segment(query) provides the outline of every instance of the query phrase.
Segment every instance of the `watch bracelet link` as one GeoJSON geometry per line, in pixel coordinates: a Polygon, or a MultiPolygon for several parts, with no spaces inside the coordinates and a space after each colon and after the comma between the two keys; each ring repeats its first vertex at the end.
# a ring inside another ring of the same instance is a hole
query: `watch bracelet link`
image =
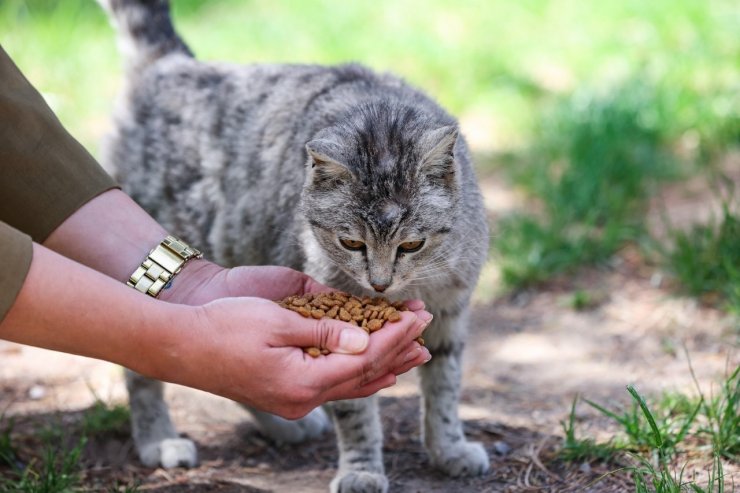
{"type": "Polygon", "coordinates": [[[143,293],[155,298],[159,295],[162,289],[170,283],[175,275],[180,272],[184,265],[190,260],[202,257],[202,253],[176,237],[169,235],[149,253],[145,259],[129,278],[126,284],[143,293]]]}

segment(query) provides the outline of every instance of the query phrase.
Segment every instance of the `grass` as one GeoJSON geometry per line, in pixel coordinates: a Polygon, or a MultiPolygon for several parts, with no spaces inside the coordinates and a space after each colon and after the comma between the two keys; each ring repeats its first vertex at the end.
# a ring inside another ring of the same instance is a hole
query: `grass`
{"type": "Polygon", "coordinates": [[[723,470],[722,462],[716,457],[712,462],[711,471],[705,485],[701,486],[690,479],[684,479],[684,469],[674,472],[663,464],[657,466],[643,457],[635,456],[638,465],[634,466],[632,470],[636,493],[681,493],[685,492],[704,493],[725,493],[727,482],[723,470]]]}
{"type": "MultiPolygon", "coordinates": [[[[6,466],[8,473],[0,477],[0,492],[39,493],[68,493],[75,490],[81,484],[82,456],[88,438],[108,433],[118,433],[125,429],[129,420],[129,411],[127,406],[119,405],[109,405],[97,398],[93,405],[85,411],[77,429],[68,430],[60,425],[52,425],[39,431],[37,437],[41,443],[41,455],[29,459],[27,464],[21,461],[12,443],[13,420],[0,418],[0,465],[6,466]],[[73,440],[72,435],[80,437],[73,440]]],[[[120,486],[116,484],[110,488],[109,492],[134,493],[140,490],[137,485],[120,486]]]]}
{"type": "MultiPolygon", "coordinates": [[[[714,453],[736,462],[740,461],[740,365],[731,374],[722,384],[719,394],[702,399],[702,411],[707,421],[699,431],[711,436],[714,453]]],[[[698,393],[702,394],[698,383],[694,378],[698,393]]]]}
{"type": "MultiPolygon", "coordinates": [[[[706,162],[707,156],[729,150],[740,143],[740,104],[734,103],[738,113],[715,118],[715,140],[705,139],[706,146],[691,155],[676,150],[682,137],[696,130],[699,122],[679,121],[683,102],[673,94],[673,89],[657,84],[651,85],[638,77],[608,91],[584,91],[568,96],[545,117],[534,138],[532,148],[521,158],[507,161],[514,182],[529,192],[539,206],[536,213],[518,213],[500,220],[495,245],[504,284],[510,288],[519,288],[540,283],[560,274],[569,273],[583,265],[603,264],[628,244],[655,244],[645,226],[646,203],[663,181],[679,179],[695,172],[706,174],[708,180],[716,174],[713,165],[706,162]]],[[[730,310],[740,313],[740,221],[733,211],[731,193],[723,208],[723,216],[718,224],[699,225],[689,232],[673,231],[668,244],[659,245],[659,261],[674,271],[689,293],[699,296],[717,296],[730,310]]]]}
{"type": "Polygon", "coordinates": [[[128,431],[128,425],[130,421],[130,411],[128,405],[118,404],[108,404],[101,400],[97,399],[92,406],[85,411],[81,426],[83,434],[89,436],[93,436],[104,433],[119,433],[128,431]]]}
{"type": "Polygon", "coordinates": [[[564,440],[560,455],[563,460],[571,462],[594,461],[609,461],[613,459],[617,453],[625,447],[622,444],[613,440],[605,443],[597,443],[595,439],[587,437],[578,439],[575,425],[576,417],[576,408],[580,396],[576,396],[573,401],[568,420],[562,423],[564,434],[564,440]]]}
{"type": "MultiPolygon", "coordinates": [[[[540,282],[584,264],[604,263],[627,243],[645,241],[643,217],[645,199],[656,180],[685,173],[685,165],[713,162],[740,142],[740,68],[735,60],[740,47],[735,27],[740,23],[740,8],[734,0],[639,1],[635,0],[575,3],[566,0],[509,2],[418,0],[343,3],[321,0],[282,3],[264,0],[199,2],[195,0],[174,0],[175,25],[201,59],[241,63],[264,62],[338,63],[357,60],[377,69],[394,71],[427,91],[461,119],[475,151],[511,154],[514,180],[540,202],[542,213],[512,216],[501,221],[495,243],[505,285],[516,288],[540,282]]],[[[89,0],[6,0],[0,4],[0,24],[4,47],[47,99],[64,124],[94,153],[107,128],[122,76],[113,32],[100,8],[89,0]]],[[[688,239],[677,251],[678,257],[694,246],[688,239]]]]}
{"type": "Polygon", "coordinates": [[[80,472],[81,468],[80,457],[85,444],[85,438],[80,439],[72,448],[66,446],[63,439],[55,440],[49,436],[44,439],[43,450],[40,458],[31,460],[28,465],[22,468],[15,466],[11,468],[7,476],[0,477],[0,491],[27,493],[67,493],[72,491],[80,484],[81,478],[80,472]]]}
{"type": "Polygon", "coordinates": [[[668,266],[680,281],[687,292],[708,302],[723,305],[730,311],[740,315],[740,217],[732,211],[730,201],[725,201],[722,206],[722,215],[718,222],[696,225],[689,231],[674,230],[671,234],[671,245],[665,253],[668,266]]]}
{"type": "MultiPolygon", "coordinates": [[[[682,0],[575,2],[564,0],[510,2],[429,0],[363,2],[236,0],[213,1],[175,0],[175,25],[201,59],[238,62],[292,62],[335,63],[357,60],[379,70],[392,70],[424,89],[460,118],[476,152],[509,153],[512,181],[532,195],[538,213],[519,214],[500,221],[495,243],[505,283],[513,288],[534,284],[584,265],[607,262],[624,244],[645,242],[644,205],[657,183],[703,170],[740,143],[740,69],[738,65],[740,8],[735,0],[682,0]]],[[[122,76],[112,31],[100,9],[89,0],[6,0],[0,3],[0,25],[4,48],[39,89],[68,129],[94,153],[106,129],[122,76]]],[[[619,414],[602,406],[625,430],[625,437],[604,445],[576,435],[574,416],[565,424],[567,457],[577,460],[631,451],[636,454],[679,448],[690,437],[708,438],[722,458],[737,458],[737,393],[737,376],[717,396],[654,407],[632,395],[633,407],[619,414]]],[[[689,292],[698,296],[719,296],[735,312],[740,304],[739,218],[726,207],[721,221],[676,235],[664,258],[689,292]]],[[[684,480],[658,462],[637,463],[634,480],[657,490],[653,478],[671,491],[684,480]]],[[[86,425],[89,434],[122,427],[123,411],[101,407],[92,410],[86,425]]],[[[7,432],[0,430],[0,455],[16,460],[7,432]]],[[[592,304],[585,293],[574,294],[573,306],[584,308],[592,304]]],[[[722,477],[720,458],[715,473],[722,477]]]]}
{"type": "Polygon", "coordinates": [[[540,199],[543,211],[540,217],[529,215],[513,216],[502,222],[497,240],[497,249],[500,254],[504,283],[514,287],[537,283],[581,265],[597,263],[608,259],[627,242],[640,240],[644,234],[643,216],[646,200],[655,181],[676,175],[680,165],[666,150],[668,138],[657,119],[648,118],[656,107],[654,91],[630,81],[621,87],[602,94],[583,93],[574,95],[560,105],[542,126],[528,166],[513,168],[514,180],[540,199]]]}
{"type": "Polygon", "coordinates": [[[567,461],[598,461],[628,464],[622,468],[631,473],[637,493],[648,492],[680,493],[689,491],[699,493],[723,492],[732,483],[724,474],[723,459],[737,461],[740,436],[740,366],[723,380],[718,396],[705,396],[697,385],[699,396],[694,398],[681,394],[667,394],[659,402],[651,404],[632,386],[626,386],[631,398],[631,407],[625,411],[618,412],[584,398],[586,403],[619,425],[621,434],[602,444],[591,438],[577,436],[575,424],[576,408],[579,398],[575,398],[567,421],[563,423],[564,439],[560,457],[567,461]],[[693,479],[684,477],[686,465],[678,465],[684,457],[702,455],[708,444],[711,451],[711,467],[707,480],[699,484],[693,479]]]}
{"type": "Polygon", "coordinates": [[[20,461],[18,460],[17,453],[12,445],[11,436],[14,426],[14,422],[12,419],[6,420],[4,415],[0,415],[0,465],[4,465],[12,468],[16,468],[20,467],[20,461]]]}
{"type": "MultiPolygon", "coordinates": [[[[638,72],[667,81],[675,90],[679,121],[699,121],[698,134],[701,145],[717,137],[717,118],[729,110],[722,104],[694,105],[696,95],[728,94],[738,80],[735,58],[740,42],[735,34],[740,12],[734,0],[687,0],[679,3],[668,0],[589,2],[577,5],[567,0],[511,2],[428,0],[382,1],[370,3],[321,0],[286,2],[224,0],[208,2],[174,0],[176,26],[201,59],[239,62],[300,62],[333,63],[359,60],[377,69],[395,71],[432,94],[457,115],[480,123],[484,133],[475,141],[487,149],[526,148],[541,111],[551,100],[582,87],[605,87],[638,72]]],[[[0,4],[0,22],[4,48],[52,102],[63,123],[90,148],[95,149],[108,118],[121,76],[113,34],[99,8],[89,0],[6,0],[0,4]]]]}

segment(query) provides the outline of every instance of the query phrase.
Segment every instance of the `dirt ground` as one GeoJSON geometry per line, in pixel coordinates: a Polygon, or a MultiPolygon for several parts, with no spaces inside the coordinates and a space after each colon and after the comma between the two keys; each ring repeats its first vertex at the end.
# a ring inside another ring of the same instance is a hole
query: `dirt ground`
{"type": "MultiPolygon", "coordinates": [[[[417,377],[413,372],[401,378],[398,385],[379,394],[385,433],[385,464],[393,492],[589,491],[594,492],[634,491],[625,472],[602,476],[616,467],[596,463],[563,464],[556,455],[562,436],[562,425],[576,393],[614,408],[630,401],[624,387],[632,382],[642,394],[656,395],[665,390],[693,391],[684,345],[706,394],[732,368],[740,364],[738,321],[717,310],[677,294],[661,270],[647,264],[635,248],[626,248],[608,266],[584,270],[574,276],[556,280],[537,290],[502,296],[483,296],[475,306],[467,352],[460,412],[470,439],[483,442],[491,457],[491,472],[480,478],[452,480],[431,469],[419,442],[417,377]],[[575,288],[587,290],[599,302],[587,311],[574,311],[567,300],[575,288]]],[[[274,446],[259,434],[250,417],[235,404],[220,398],[177,386],[169,386],[168,397],[178,429],[199,444],[201,465],[197,468],[168,470],[145,468],[138,463],[126,430],[91,437],[84,454],[84,485],[92,490],[105,490],[115,483],[140,483],[141,491],[172,492],[324,492],[333,476],[337,457],[333,433],[314,443],[288,447],[274,446]]],[[[73,429],[96,396],[108,402],[125,402],[121,369],[106,363],[0,342],[0,412],[15,418],[14,444],[26,460],[38,446],[37,431],[50,424],[73,429]]],[[[495,176],[482,180],[492,219],[518,205],[517,194],[503,188],[495,176]]],[[[578,408],[578,431],[597,437],[608,437],[615,430],[610,422],[583,405],[578,408]]],[[[667,197],[677,202],[675,210],[699,211],[707,209],[707,191],[699,186],[695,193],[680,194],[667,190],[667,197]]],[[[688,466],[685,475],[701,474],[708,464],[701,460],[688,466]]],[[[489,269],[481,282],[496,285],[495,269],[489,269]]],[[[738,469],[731,466],[725,473],[735,475],[734,484],[740,484],[738,469]]]]}

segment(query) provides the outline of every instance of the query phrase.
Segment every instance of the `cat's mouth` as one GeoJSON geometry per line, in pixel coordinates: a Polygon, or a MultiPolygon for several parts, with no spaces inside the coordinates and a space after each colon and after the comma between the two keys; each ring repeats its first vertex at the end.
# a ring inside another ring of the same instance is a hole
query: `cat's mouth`
{"type": "Polygon", "coordinates": [[[366,292],[365,294],[372,296],[378,296],[391,297],[391,298],[400,293],[404,290],[405,284],[401,279],[394,278],[384,281],[365,277],[360,284],[366,292]]]}

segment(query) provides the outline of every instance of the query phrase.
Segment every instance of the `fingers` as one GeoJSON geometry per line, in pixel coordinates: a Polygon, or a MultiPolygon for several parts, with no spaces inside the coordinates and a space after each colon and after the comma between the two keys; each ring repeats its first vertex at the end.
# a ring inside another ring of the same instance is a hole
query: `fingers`
{"type": "MultiPolygon", "coordinates": [[[[283,315],[287,317],[282,324],[285,329],[279,338],[284,345],[298,347],[314,347],[325,348],[333,353],[344,354],[353,354],[362,353],[369,346],[369,336],[364,330],[345,322],[333,319],[324,318],[320,319],[304,318],[297,314],[284,311],[283,315]]],[[[387,323],[385,327],[391,328],[396,324],[401,330],[406,329],[412,339],[419,337],[432,319],[432,315],[424,310],[418,310],[411,312],[401,312],[401,321],[394,323],[387,323]]],[[[389,348],[398,348],[402,342],[405,335],[403,331],[392,332],[386,328],[375,333],[374,337],[383,339],[389,348]],[[394,343],[384,335],[393,333],[394,343]]]]}
{"type": "Polygon", "coordinates": [[[425,308],[425,303],[421,300],[417,299],[414,299],[410,300],[406,300],[404,303],[406,307],[410,310],[415,312],[417,311],[424,310],[425,308]]]}
{"type": "MultiPolygon", "coordinates": [[[[415,339],[421,336],[423,332],[431,322],[433,318],[432,314],[423,310],[420,310],[412,312],[401,312],[402,322],[411,313],[415,318],[409,330],[408,335],[415,339]]],[[[381,334],[382,330],[376,333],[381,334]]],[[[395,324],[387,324],[391,326],[395,324]]]]}
{"type": "MultiPolygon", "coordinates": [[[[340,320],[325,318],[320,319],[306,318],[274,305],[271,307],[279,310],[275,315],[278,326],[283,328],[275,334],[276,344],[285,346],[300,347],[314,347],[325,348],[333,353],[344,354],[353,354],[362,353],[369,345],[369,336],[363,329],[340,320]]],[[[396,346],[388,346],[397,348],[402,344],[404,336],[404,329],[409,332],[412,339],[418,338],[432,319],[432,315],[421,308],[410,312],[400,312],[401,320],[394,323],[386,323],[383,330],[377,331],[373,336],[396,346]],[[388,340],[387,334],[394,334],[395,342],[388,340]],[[394,325],[403,330],[392,330],[394,325]],[[413,324],[410,330],[408,324],[413,324]]],[[[415,307],[423,306],[423,302],[419,300],[411,300],[415,307]]]]}
{"type": "Polygon", "coordinates": [[[285,267],[269,266],[263,267],[251,267],[253,274],[248,281],[253,290],[258,286],[260,292],[259,296],[276,301],[292,295],[302,295],[306,293],[306,286],[312,282],[312,279],[304,273],[285,267]]]}
{"type": "Polygon", "coordinates": [[[395,385],[397,376],[392,373],[388,373],[362,386],[358,387],[352,382],[347,382],[341,385],[331,389],[322,395],[322,401],[327,401],[351,399],[367,397],[374,394],[383,389],[395,385]]]}
{"type": "Polygon", "coordinates": [[[409,347],[404,349],[401,353],[402,357],[396,359],[401,362],[396,365],[394,370],[364,385],[358,387],[356,380],[349,381],[328,390],[323,394],[322,399],[326,401],[332,400],[360,398],[369,396],[383,389],[395,385],[397,376],[407,372],[413,368],[425,363],[431,359],[431,355],[427,349],[416,342],[412,342],[409,347]]]}
{"type": "Polygon", "coordinates": [[[315,370],[311,369],[318,382],[322,383],[325,391],[334,387],[350,382],[350,387],[357,388],[363,387],[386,373],[392,373],[395,368],[404,369],[406,355],[410,349],[409,345],[420,335],[428,323],[420,317],[431,319],[431,315],[425,312],[419,312],[419,317],[411,312],[402,312],[400,321],[388,324],[382,329],[372,334],[370,343],[362,354],[352,355],[334,353],[316,360],[315,370]]]}
{"type": "MultiPolygon", "coordinates": [[[[388,325],[368,338],[372,339],[362,354],[342,354],[335,352],[315,359],[307,356],[297,348],[289,349],[295,355],[291,358],[294,362],[300,357],[300,363],[296,370],[303,376],[302,383],[307,392],[305,403],[311,407],[330,400],[359,398],[369,396],[382,389],[395,384],[397,376],[431,359],[429,352],[414,340],[421,334],[431,319],[431,314],[421,311],[416,312],[402,312],[400,321],[388,325]]],[[[332,334],[338,333],[340,339],[345,330],[358,330],[367,337],[364,331],[353,326],[332,320],[325,320],[315,326],[317,335],[311,344],[321,346],[315,342],[321,340],[325,341],[324,347],[331,347],[332,334]],[[339,331],[334,331],[331,327],[338,327],[339,331]]]]}
{"type": "Polygon", "coordinates": [[[302,292],[296,294],[305,294],[310,293],[315,294],[328,292],[335,291],[335,290],[321,283],[306,275],[304,281],[302,292]]]}
{"type": "Polygon", "coordinates": [[[396,359],[394,363],[392,372],[397,376],[403,374],[416,367],[426,363],[431,360],[431,355],[427,349],[416,342],[409,344],[409,348],[402,353],[402,356],[396,359]]]}
{"type": "MultiPolygon", "coordinates": [[[[312,318],[304,318],[297,314],[285,310],[281,324],[282,329],[275,334],[276,344],[281,346],[326,348],[333,353],[344,354],[352,354],[364,352],[369,343],[369,335],[360,328],[339,320],[325,318],[317,320],[312,318]]],[[[285,309],[277,308],[282,311],[285,309]]]]}

